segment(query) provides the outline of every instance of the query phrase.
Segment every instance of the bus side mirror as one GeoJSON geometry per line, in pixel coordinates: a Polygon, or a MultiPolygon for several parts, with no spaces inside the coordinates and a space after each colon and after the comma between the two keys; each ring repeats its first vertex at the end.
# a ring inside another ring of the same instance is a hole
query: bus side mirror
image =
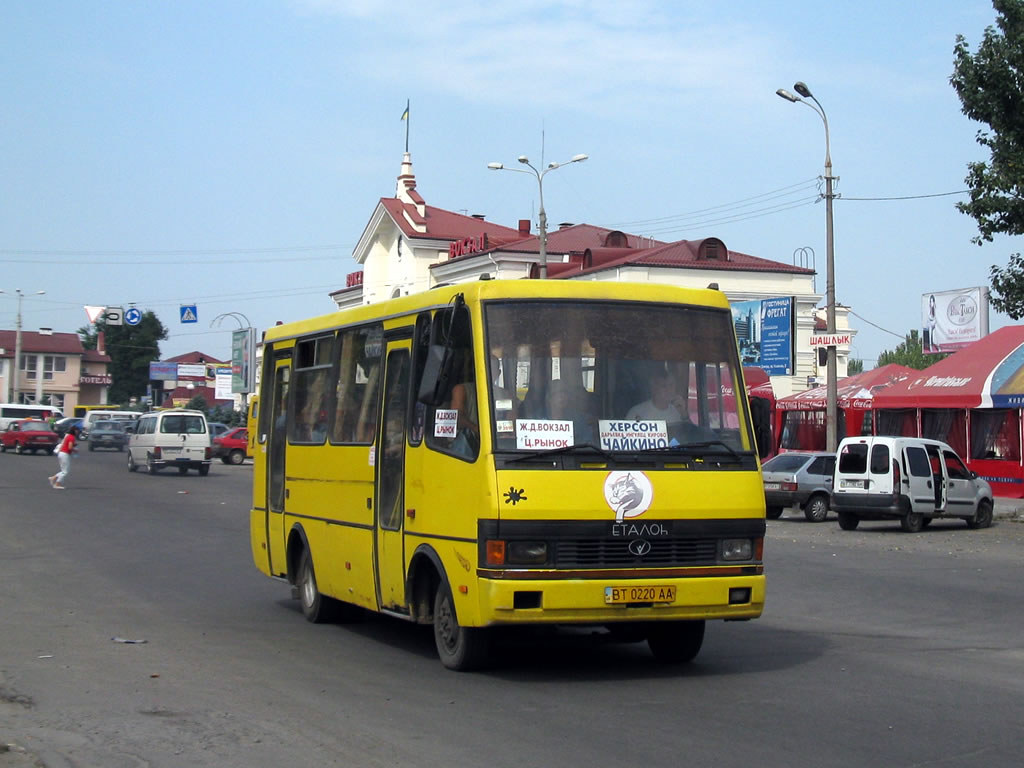
{"type": "Polygon", "coordinates": [[[443,403],[446,395],[450,390],[450,382],[454,366],[454,354],[450,347],[439,345],[429,345],[417,399],[419,402],[433,406],[437,406],[443,403]]]}

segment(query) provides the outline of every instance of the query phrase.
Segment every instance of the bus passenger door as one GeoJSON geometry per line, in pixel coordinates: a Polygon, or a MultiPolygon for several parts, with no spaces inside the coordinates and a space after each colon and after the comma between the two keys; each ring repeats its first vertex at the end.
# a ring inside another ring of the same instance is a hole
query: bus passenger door
{"type": "Polygon", "coordinates": [[[384,608],[403,609],[405,605],[404,522],[404,506],[406,425],[409,409],[410,346],[408,340],[390,344],[386,360],[379,446],[377,455],[375,480],[376,498],[375,504],[377,583],[379,605],[384,608]]]}
{"type": "Polygon", "coordinates": [[[286,459],[288,396],[291,367],[291,354],[290,349],[287,357],[275,360],[273,372],[274,377],[271,403],[264,403],[261,407],[270,408],[269,420],[268,453],[266,464],[267,470],[267,541],[270,570],[273,575],[283,575],[287,573],[286,547],[284,525],[284,515],[286,496],[286,459]]]}

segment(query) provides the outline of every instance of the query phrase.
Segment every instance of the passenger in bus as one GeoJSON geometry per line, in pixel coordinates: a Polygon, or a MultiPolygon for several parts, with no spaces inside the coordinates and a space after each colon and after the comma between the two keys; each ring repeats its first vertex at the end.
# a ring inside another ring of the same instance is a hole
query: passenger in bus
{"type": "Polygon", "coordinates": [[[682,422],[686,410],[686,404],[681,396],[677,395],[674,377],[665,368],[659,367],[653,373],[648,380],[649,388],[649,399],[631,406],[626,415],[626,419],[662,420],[670,424],[682,422]]]}
{"type": "Polygon", "coordinates": [[[595,429],[594,396],[585,389],[581,380],[576,381],[574,376],[549,381],[545,399],[546,409],[546,418],[558,421],[572,421],[573,426],[572,444],[591,443],[595,440],[595,429]]]}
{"type": "MultiPolygon", "coordinates": [[[[454,386],[452,393],[451,408],[459,412],[458,425],[460,430],[465,428],[473,432],[477,439],[479,438],[479,419],[475,381],[467,380],[454,386]]],[[[492,384],[493,402],[496,421],[514,420],[518,401],[513,391],[498,384],[501,373],[501,364],[498,357],[491,355],[489,359],[489,370],[492,384]]],[[[463,375],[472,380],[472,371],[463,375]]]]}
{"type": "Polygon", "coordinates": [[[715,440],[717,436],[712,430],[693,424],[690,419],[685,397],[677,392],[675,376],[668,370],[660,366],[650,375],[649,382],[650,398],[631,407],[625,417],[630,420],[656,420],[665,421],[670,438],[680,443],[715,440]]]}

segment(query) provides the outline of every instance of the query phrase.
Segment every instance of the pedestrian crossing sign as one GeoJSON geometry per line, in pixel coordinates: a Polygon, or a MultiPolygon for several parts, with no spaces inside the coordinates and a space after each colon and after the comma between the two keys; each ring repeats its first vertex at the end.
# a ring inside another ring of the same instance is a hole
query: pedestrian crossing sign
{"type": "Polygon", "coordinates": [[[184,324],[187,323],[198,323],[197,312],[197,305],[180,305],[180,323],[184,324]]]}

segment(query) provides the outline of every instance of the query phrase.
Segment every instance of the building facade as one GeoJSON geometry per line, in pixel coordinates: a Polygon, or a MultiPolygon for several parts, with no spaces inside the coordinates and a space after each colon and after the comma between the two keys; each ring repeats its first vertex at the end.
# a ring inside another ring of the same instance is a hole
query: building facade
{"type": "MultiPolygon", "coordinates": [[[[546,251],[548,279],[603,280],[664,283],[691,288],[715,287],[725,293],[731,304],[791,297],[791,363],[784,374],[770,377],[775,394],[780,397],[805,390],[824,378],[824,368],[809,340],[815,332],[821,294],[815,291],[815,270],[732,251],[716,236],[694,241],[664,242],[598,226],[566,223],[548,234],[546,251]]],[[[428,205],[417,190],[410,153],[404,153],[394,197],[380,199],[352,255],[362,269],[347,276],[346,286],[330,294],[339,309],[367,304],[428,289],[436,285],[473,281],[485,276],[492,279],[528,279],[537,277],[540,245],[529,220],[521,220],[515,229],[486,221],[484,217],[463,215],[428,205]]],[[[848,307],[836,306],[836,330],[851,334],[848,307]]],[[[837,349],[839,378],[847,376],[848,349],[837,349]]]]}
{"type": "Polygon", "coordinates": [[[15,372],[16,331],[0,330],[0,397],[2,401],[55,406],[69,416],[76,405],[106,405],[111,378],[108,369],[111,360],[104,350],[103,334],[99,334],[97,350],[84,350],[80,337],[73,333],[56,333],[46,330],[36,332],[23,331],[21,335],[21,360],[15,372]]]}

